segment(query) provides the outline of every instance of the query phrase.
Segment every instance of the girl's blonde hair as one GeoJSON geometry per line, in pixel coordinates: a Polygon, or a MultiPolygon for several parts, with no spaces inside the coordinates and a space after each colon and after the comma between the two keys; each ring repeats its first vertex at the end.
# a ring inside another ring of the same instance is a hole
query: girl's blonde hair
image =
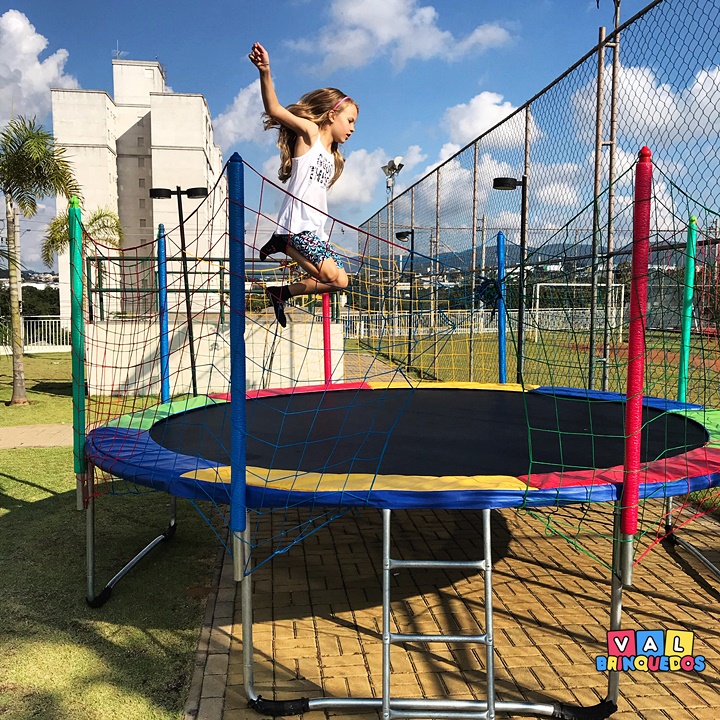
{"type": "MultiPolygon", "coordinates": [[[[303,95],[297,103],[289,105],[286,109],[295,115],[315,122],[320,127],[330,123],[329,112],[339,110],[346,102],[350,102],[358,109],[357,103],[336,88],[322,88],[303,95]]],[[[278,177],[283,183],[287,181],[291,174],[293,153],[297,137],[295,133],[264,113],[263,117],[265,129],[279,128],[279,133],[277,145],[280,150],[281,162],[278,177]]],[[[343,172],[344,164],[344,159],[339,150],[337,142],[333,142],[331,148],[335,163],[335,172],[328,186],[332,186],[343,172]]]]}

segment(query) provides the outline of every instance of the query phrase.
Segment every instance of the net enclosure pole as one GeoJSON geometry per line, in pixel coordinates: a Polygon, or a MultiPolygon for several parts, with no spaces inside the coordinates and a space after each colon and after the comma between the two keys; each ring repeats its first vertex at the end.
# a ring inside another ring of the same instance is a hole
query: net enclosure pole
{"type": "MultiPolygon", "coordinates": [[[[689,377],[689,367],[693,305],[696,276],[697,238],[697,220],[695,216],[690,216],[688,225],[686,249],[686,262],[684,276],[684,286],[681,327],[681,339],[678,384],[678,401],[687,403],[687,393],[689,377]]],[[[672,519],[673,507],[673,496],[668,496],[663,510],[665,518],[665,530],[667,539],[685,549],[708,568],[716,577],[720,577],[720,568],[709,560],[701,551],[690,542],[679,537],[675,532],[672,519]]],[[[716,219],[715,234],[716,241],[718,236],[716,219]]]]}
{"type": "Polygon", "coordinates": [[[177,185],[175,193],[177,196],[180,239],[181,260],[187,327],[187,337],[189,349],[191,372],[192,394],[195,398],[198,394],[196,359],[193,323],[192,304],[189,275],[188,261],[185,231],[185,223],[182,206],[182,189],[177,185]]]}
{"type": "Polygon", "coordinates": [[[331,336],[331,306],[329,293],[323,293],[321,297],[322,299],[322,317],[323,339],[324,380],[326,385],[332,384],[331,336]]]}
{"type": "Polygon", "coordinates": [[[678,401],[686,402],[689,373],[689,355],[694,293],[697,244],[697,221],[695,216],[690,216],[687,234],[686,257],[682,314],[680,358],[678,385],[678,401]]]}
{"type": "Polygon", "coordinates": [[[166,403],[170,400],[169,346],[168,299],[167,264],[165,228],[161,223],[158,227],[157,244],[158,270],[158,301],[160,332],[160,361],[161,383],[161,402],[166,403]]]}
{"type": "Polygon", "coordinates": [[[79,482],[86,472],[85,443],[85,333],[83,311],[83,278],[81,210],[78,198],[72,196],[68,213],[69,223],[71,284],[71,327],[72,363],[73,425],[74,470],[79,482]]]}
{"type": "Polygon", "coordinates": [[[233,536],[233,551],[235,580],[243,578],[243,549],[240,534],[246,528],[246,436],[247,432],[245,399],[246,389],[245,345],[245,258],[244,167],[242,159],[238,153],[234,153],[228,162],[227,169],[228,188],[229,252],[230,277],[229,284],[230,310],[230,381],[232,401],[231,412],[231,469],[230,498],[230,530],[233,536]]]}
{"type": "Polygon", "coordinates": [[[71,339],[72,357],[71,362],[73,409],[73,450],[77,492],[77,508],[85,510],[86,554],[86,598],[93,598],[95,594],[95,529],[93,471],[88,469],[85,451],[86,429],[85,402],[85,332],[83,310],[83,277],[82,244],[83,240],[80,205],[77,197],[72,197],[69,205],[68,220],[70,266],[71,310],[71,339]]]}
{"type": "Polygon", "coordinates": [[[628,587],[632,581],[633,542],[637,527],[641,453],[646,324],[652,181],[651,152],[646,146],[640,150],[635,172],[635,196],[633,210],[633,237],[629,335],[628,340],[628,370],[625,418],[626,430],[624,464],[624,479],[622,493],[621,528],[622,556],[622,582],[628,587]]]}

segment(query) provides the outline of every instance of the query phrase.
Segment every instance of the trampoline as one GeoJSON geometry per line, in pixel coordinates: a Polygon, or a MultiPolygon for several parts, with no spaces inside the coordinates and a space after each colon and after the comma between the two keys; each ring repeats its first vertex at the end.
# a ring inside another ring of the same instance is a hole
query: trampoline
{"type": "MultiPolygon", "coordinates": [[[[622,488],[624,442],[624,395],[555,387],[522,388],[514,385],[426,384],[421,385],[356,383],[302,389],[249,392],[246,398],[247,426],[247,505],[254,508],[310,505],[369,506],[385,508],[493,508],[617,500],[622,488]]],[[[178,496],[228,502],[230,497],[231,401],[222,398],[200,397],[169,403],[121,417],[88,433],[87,456],[97,467],[117,477],[178,496]]],[[[720,411],[650,397],[644,401],[640,498],[663,497],[709,488],[720,483],[720,411]]]]}

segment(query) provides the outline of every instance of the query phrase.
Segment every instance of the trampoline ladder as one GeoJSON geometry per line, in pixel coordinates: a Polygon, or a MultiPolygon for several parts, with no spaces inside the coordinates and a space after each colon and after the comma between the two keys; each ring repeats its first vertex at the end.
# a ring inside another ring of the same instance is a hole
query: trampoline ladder
{"type": "Polygon", "coordinates": [[[490,509],[482,510],[483,524],[483,561],[469,561],[403,560],[390,557],[391,541],[391,510],[383,508],[383,598],[382,635],[383,649],[382,672],[382,719],[387,720],[395,718],[476,718],[480,720],[493,720],[495,716],[495,701],[492,593],[490,509]],[[479,570],[484,572],[485,610],[485,634],[435,634],[390,632],[391,608],[390,588],[392,571],[400,569],[424,569],[428,568],[443,569],[479,570]],[[483,644],[486,650],[487,701],[470,700],[410,700],[403,698],[391,699],[390,666],[390,646],[409,642],[436,643],[434,642],[483,644]]]}

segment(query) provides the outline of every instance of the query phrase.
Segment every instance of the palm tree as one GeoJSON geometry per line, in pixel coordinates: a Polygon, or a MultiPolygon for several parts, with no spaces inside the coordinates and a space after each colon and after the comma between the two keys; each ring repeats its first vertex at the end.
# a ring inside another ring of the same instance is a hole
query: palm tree
{"type": "MultiPolygon", "coordinates": [[[[124,237],[124,233],[118,215],[108,208],[97,208],[87,219],[83,219],[83,234],[103,245],[115,247],[119,247],[124,237]]],[[[69,211],[65,211],[51,220],[47,228],[41,250],[41,257],[46,266],[52,267],[55,254],[62,254],[69,246],[69,211]]]]}
{"type": "Polygon", "coordinates": [[[18,209],[27,218],[34,216],[37,210],[37,201],[49,195],[61,195],[68,198],[81,193],[72,171],[70,163],[65,156],[65,149],[56,145],[53,135],[37,124],[35,118],[18,117],[11,120],[0,134],[0,191],[5,196],[7,228],[11,326],[12,331],[13,369],[13,389],[10,405],[27,404],[23,359],[22,320],[20,301],[21,295],[21,255],[18,209]]]}

